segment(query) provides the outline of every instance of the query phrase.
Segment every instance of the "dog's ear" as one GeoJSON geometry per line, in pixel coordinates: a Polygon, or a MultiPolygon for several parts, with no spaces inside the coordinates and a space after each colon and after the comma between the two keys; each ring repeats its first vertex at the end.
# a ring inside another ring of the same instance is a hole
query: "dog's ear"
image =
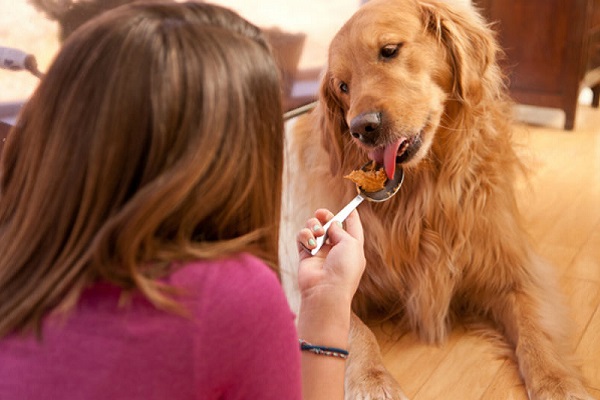
{"type": "Polygon", "coordinates": [[[316,110],[319,125],[321,129],[321,138],[324,149],[329,153],[330,167],[333,176],[338,175],[343,166],[344,160],[344,135],[348,135],[348,127],[345,121],[343,107],[335,95],[332,91],[331,80],[331,75],[326,71],[321,81],[319,105],[316,110]]]}
{"type": "Polygon", "coordinates": [[[478,12],[469,6],[460,9],[456,9],[440,1],[420,0],[425,26],[441,42],[448,52],[448,60],[453,73],[452,92],[460,102],[477,102],[482,94],[482,83],[486,74],[492,67],[494,76],[498,75],[496,59],[500,51],[493,33],[478,12]]]}

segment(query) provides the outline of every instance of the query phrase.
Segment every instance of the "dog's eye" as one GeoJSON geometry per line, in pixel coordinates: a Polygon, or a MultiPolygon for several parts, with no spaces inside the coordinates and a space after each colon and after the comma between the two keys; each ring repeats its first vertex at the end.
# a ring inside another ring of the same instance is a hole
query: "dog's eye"
{"type": "Polygon", "coordinates": [[[340,82],[338,86],[340,91],[344,93],[348,93],[348,89],[349,91],[347,84],[344,82],[340,82]]]}
{"type": "Polygon", "coordinates": [[[400,49],[403,45],[403,43],[398,43],[396,44],[390,44],[383,46],[380,50],[380,57],[385,60],[388,59],[392,59],[398,56],[399,51],[400,49]]]}

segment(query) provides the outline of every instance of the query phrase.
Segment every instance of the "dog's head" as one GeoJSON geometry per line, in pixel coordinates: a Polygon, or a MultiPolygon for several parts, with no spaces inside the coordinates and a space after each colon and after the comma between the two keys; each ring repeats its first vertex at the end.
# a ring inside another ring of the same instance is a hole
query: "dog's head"
{"type": "Polygon", "coordinates": [[[483,77],[490,64],[494,64],[497,48],[494,37],[481,18],[472,8],[465,6],[457,9],[439,0],[372,0],[358,10],[339,31],[330,44],[328,66],[321,85],[321,116],[325,134],[324,143],[331,156],[333,173],[344,173],[357,167],[359,153],[384,165],[388,176],[392,176],[397,164],[402,164],[406,167],[416,166],[429,152],[439,127],[450,112],[450,103],[457,107],[468,107],[481,99],[483,77]]]}

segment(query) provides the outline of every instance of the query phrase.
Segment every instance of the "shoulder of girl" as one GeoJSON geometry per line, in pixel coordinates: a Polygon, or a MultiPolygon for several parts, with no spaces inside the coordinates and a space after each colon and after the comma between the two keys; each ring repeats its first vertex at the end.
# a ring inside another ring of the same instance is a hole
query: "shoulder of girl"
{"type": "Polygon", "coordinates": [[[275,272],[267,266],[265,262],[258,258],[248,253],[242,253],[225,258],[212,260],[200,260],[188,262],[180,266],[172,276],[173,282],[177,285],[181,284],[187,286],[202,287],[208,285],[214,288],[221,287],[226,290],[239,290],[245,288],[250,288],[258,286],[264,289],[273,288],[277,290],[281,290],[281,285],[275,272]]]}

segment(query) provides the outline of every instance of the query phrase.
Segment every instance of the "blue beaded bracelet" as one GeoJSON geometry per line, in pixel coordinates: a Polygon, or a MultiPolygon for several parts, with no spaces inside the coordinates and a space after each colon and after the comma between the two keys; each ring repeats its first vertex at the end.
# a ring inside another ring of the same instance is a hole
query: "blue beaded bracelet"
{"type": "Polygon", "coordinates": [[[347,350],[331,347],[327,347],[314,345],[309,343],[302,339],[299,339],[300,347],[301,351],[308,351],[318,355],[323,355],[336,357],[344,359],[348,358],[349,353],[347,350]]]}

